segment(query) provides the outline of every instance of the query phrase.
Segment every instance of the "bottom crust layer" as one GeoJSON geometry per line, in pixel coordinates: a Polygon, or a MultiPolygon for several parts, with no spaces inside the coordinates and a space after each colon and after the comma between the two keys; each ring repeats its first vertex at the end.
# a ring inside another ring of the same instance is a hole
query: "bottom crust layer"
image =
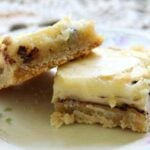
{"type": "MultiPolygon", "coordinates": [[[[34,63],[31,62],[27,64],[22,63],[17,66],[13,67],[15,68],[13,70],[11,65],[6,66],[5,69],[6,69],[3,74],[0,74],[0,89],[15,85],[18,85],[42,73],[47,71],[51,68],[53,68],[57,66],[59,66],[77,58],[80,57],[87,55],[91,52],[92,47],[89,46],[87,49],[79,49],[79,48],[75,50],[67,50],[59,52],[56,54],[51,53],[51,56],[49,53],[49,57],[47,57],[43,59],[41,57],[40,63],[39,60],[34,59],[34,63]]],[[[91,46],[95,47],[96,46],[96,42],[94,46],[94,44],[91,46]]]]}
{"type": "Polygon", "coordinates": [[[111,108],[108,106],[103,105],[99,104],[82,102],[71,100],[63,100],[65,101],[56,102],[55,105],[55,111],[51,116],[51,125],[57,128],[63,125],[64,124],[68,125],[69,124],[77,123],[96,124],[100,124],[104,127],[110,127],[108,128],[118,127],[118,126],[124,129],[127,128],[137,132],[148,132],[149,128],[149,118],[147,113],[138,111],[134,108],[128,106],[125,108],[111,108]]]}

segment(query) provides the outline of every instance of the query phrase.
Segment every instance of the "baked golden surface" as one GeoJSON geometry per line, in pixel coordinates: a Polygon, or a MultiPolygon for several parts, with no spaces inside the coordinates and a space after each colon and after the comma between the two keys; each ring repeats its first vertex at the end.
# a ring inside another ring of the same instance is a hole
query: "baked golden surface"
{"type": "Polygon", "coordinates": [[[1,52],[0,53],[0,84],[1,82],[0,88],[8,87],[9,86],[19,84],[33,77],[38,75],[43,72],[47,71],[51,68],[65,63],[71,60],[90,53],[91,49],[101,44],[103,39],[95,31],[93,25],[90,21],[73,21],[68,18],[64,18],[53,26],[47,27],[39,31],[19,36],[3,37],[0,40],[1,41],[0,48],[1,52]]]}

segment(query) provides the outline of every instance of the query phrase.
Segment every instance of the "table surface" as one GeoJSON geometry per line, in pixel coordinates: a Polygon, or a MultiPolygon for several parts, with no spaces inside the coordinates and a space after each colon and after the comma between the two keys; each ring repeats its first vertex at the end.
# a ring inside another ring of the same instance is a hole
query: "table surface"
{"type": "Polygon", "coordinates": [[[58,20],[63,17],[68,15],[72,16],[77,19],[91,19],[95,21],[97,25],[101,27],[116,28],[120,28],[139,29],[150,33],[150,0],[124,0],[126,1],[118,0],[76,0],[72,1],[64,0],[31,0],[33,1],[27,0],[0,0],[0,34],[4,34],[10,31],[15,30],[18,28],[23,28],[39,26],[43,26],[51,24],[53,21],[58,20]]]}

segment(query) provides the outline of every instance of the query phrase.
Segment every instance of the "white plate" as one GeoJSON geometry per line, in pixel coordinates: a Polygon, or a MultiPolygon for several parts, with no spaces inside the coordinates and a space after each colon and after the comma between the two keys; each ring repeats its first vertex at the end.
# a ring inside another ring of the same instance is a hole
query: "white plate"
{"type": "MultiPolygon", "coordinates": [[[[128,130],[121,130],[120,128],[110,129],[103,128],[98,125],[77,125],[65,126],[59,129],[55,129],[51,127],[49,121],[49,117],[52,111],[52,104],[51,106],[50,101],[52,94],[52,86],[54,73],[52,70],[51,72],[43,74],[36,78],[27,82],[22,85],[15,87],[13,87],[0,91],[0,138],[1,136],[0,145],[0,150],[20,150],[24,149],[31,150],[39,150],[62,149],[66,150],[83,149],[103,150],[118,149],[122,150],[131,149],[139,149],[146,150],[150,149],[150,134],[141,134],[132,132],[128,130]]],[[[105,36],[105,42],[103,46],[122,46],[124,47],[138,44],[139,45],[143,44],[147,46],[149,45],[150,39],[147,35],[131,31],[121,30],[109,30],[100,29],[101,33],[105,36]]]]}

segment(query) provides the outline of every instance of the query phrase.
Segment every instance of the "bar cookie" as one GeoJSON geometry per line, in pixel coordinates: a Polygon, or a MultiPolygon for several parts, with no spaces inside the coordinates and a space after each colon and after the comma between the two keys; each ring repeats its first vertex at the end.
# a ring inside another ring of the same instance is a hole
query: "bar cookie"
{"type": "Polygon", "coordinates": [[[73,21],[69,18],[65,18],[60,21],[54,25],[49,27],[44,28],[39,31],[32,33],[19,36],[13,36],[1,37],[0,40],[0,89],[13,85],[19,84],[44,72],[49,70],[50,68],[58,66],[83,55],[86,55],[90,53],[92,48],[96,47],[102,43],[102,37],[97,34],[94,29],[93,24],[89,21],[73,21]]]}
{"type": "Polygon", "coordinates": [[[55,107],[55,112],[51,116],[51,122],[52,126],[59,127],[64,124],[82,123],[93,124],[97,123],[110,128],[119,126],[124,129],[125,128],[131,129],[133,131],[141,132],[145,132],[149,131],[150,105],[149,95],[150,87],[150,68],[149,66],[150,62],[149,60],[150,52],[143,50],[139,51],[133,50],[126,50],[109,48],[105,49],[101,48],[96,48],[90,55],[85,58],[76,60],[70,63],[64,65],[58,68],[57,74],[54,80],[54,92],[53,96],[52,101],[55,107]]]}

